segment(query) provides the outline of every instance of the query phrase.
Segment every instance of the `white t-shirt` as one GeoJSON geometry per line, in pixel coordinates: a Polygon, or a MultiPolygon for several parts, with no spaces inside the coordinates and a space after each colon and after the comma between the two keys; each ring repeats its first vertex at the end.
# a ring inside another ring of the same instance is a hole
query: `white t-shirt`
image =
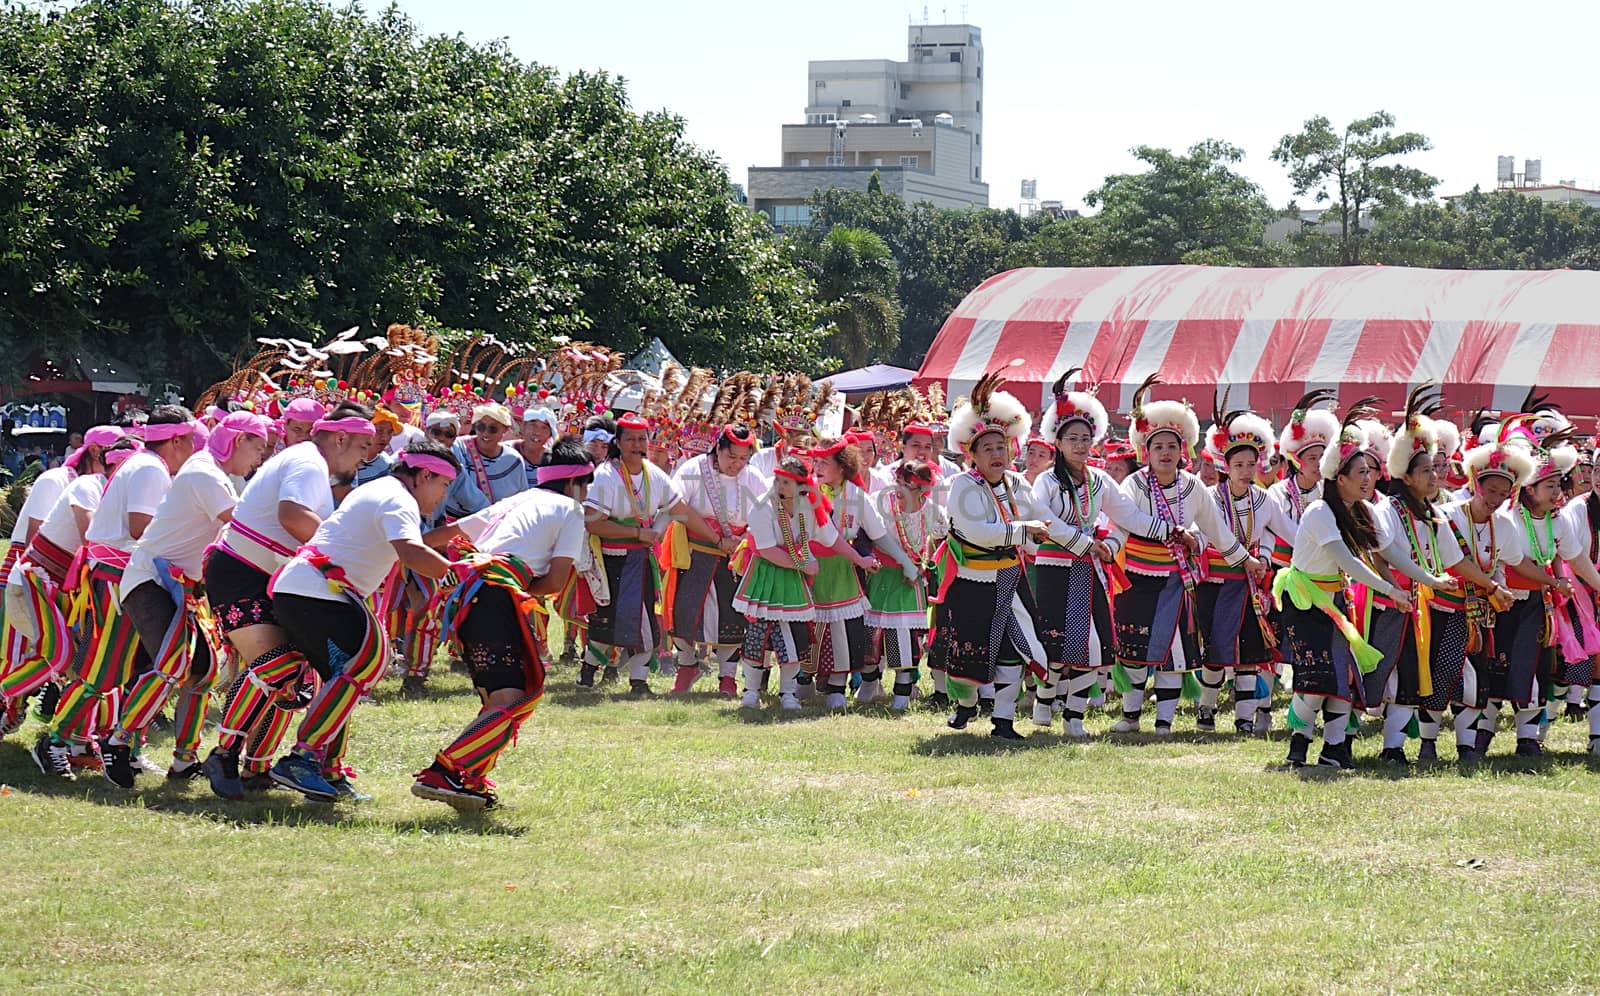
{"type": "Polygon", "coordinates": [[[218,466],[211,452],[201,451],[191,457],[173,478],[169,489],[144,534],[134,549],[122,583],[124,596],[140,584],[157,578],[155,559],[168,560],[191,579],[200,579],[204,551],[217,537],[222,527],[221,516],[233,508],[237,501],[231,478],[218,466]]]}
{"type": "MultiPolygon", "coordinates": [[[[350,585],[363,597],[372,594],[383,582],[399,558],[391,544],[398,540],[421,541],[421,515],[415,499],[398,477],[384,477],[355,489],[319,527],[309,543],[344,571],[350,585]]],[[[334,601],[344,598],[330,590],[324,574],[298,555],[279,574],[273,593],[287,593],[334,601]]]]}
{"type": "Polygon", "coordinates": [[[615,519],[638,518],[643,525],[656,522],[660,513],[676,504],[682,497],[672,479],[664,471],[647,461],[643,464],[643,475],[631,476],[631,487],[622,480],[619,461],[611,460],[596,468],[594,481],[588,490],[585,504],[615,519]],[[635,502],[640,506],[636,511],[635,502]]]}
{"type": "Polygon", "coordinates": [[[686,461],[673,476],[674,486],[687,504],[710,522],[721,521],[725,526],[741,528],[747,524],[751,508],[764,497],[767,487],[758,473],[747,466],[734,476],[721,475],[712,468],[710,455],[702,455],[686,461]]]}
{"type": "Polygon", "coordinates": [[[64,466],[45,471],[36,478],[30,488],[23,506],[19,512],[11,536],[12,542],[21,543],[26,542],[28,524],[31,519],[44,520],[75,477],[75,472],[64,466]]]}
{"type": "Polygon", "coordinates": [[[471,516],[459,520],[455,523],[480,552],[516,556],[538,575],[547,575],[553,558],[568,557],[576,564],[588,539],[581,505],[568,497],[550,491],[534,489],[515,495],[471,516]]]}
{"type": "Polygon", "coordinates": [[[1504,507],[1495,510],[1489,523],[1473,523],[1470,513],[1470,501],[1462,501],[1445,506],[1445,514],[1468,547],[1462,549],[1463,559],[1471,558],[1480,569],[1486,562],[1493,568],[1487,573],[1498,582],[1504,583],[1505,575],[1503,567],[1520,563],[1525,557],[1523,541],[1519,539],[1520,525],[1504,507]]]}
{"type": "Polygon", "coordinates": [[[84,542],[102,544],[121,551],[131,551],[135,541],[129,532],[128,517],[132,514],[153,515],[170,486],[171,476],[166,464],[160,457],[148,451],[139,451],[126,459],[111,475],[105,493],[84,537],[84,542]]]}
{"type": "Polygon", "coordinates": [[[324,521],[333,513],[334,502],[327,464],[314,442],[308,441],[285,449],[267,461],[252,478],[239,498],[234,514],[236,521],[294,551],[300,543],[284,530],[279,521],[278,506],[281,501],[289,501],[304,507],[324,521]]]}
{"type": "MultiPolygon", "coordinates": [[[[837,538],[837,530],[831,520],[826,520],[819,526],[813,509],[808,500],[802,497],[796,499],[793,510],[789,517],[791,538],[798,544],[801,517],[803,517],[807,543],[826,547],[833,545],[837,538]]],[[[764,502],[753,509],[749,521],[749,536],[758,550],[784,547],[778,519],[778,501],[774,496],[770,501],[764,502]]]]}
{"type": "Polygon", "coordinates": [[[105,487],[105,477],[99,474],[77,476],[48,512],[38,533],[68,553],[76,553],[84,540],[79,529],[73,507],[81,508],[93,515],[100,504],[105,487]]]}

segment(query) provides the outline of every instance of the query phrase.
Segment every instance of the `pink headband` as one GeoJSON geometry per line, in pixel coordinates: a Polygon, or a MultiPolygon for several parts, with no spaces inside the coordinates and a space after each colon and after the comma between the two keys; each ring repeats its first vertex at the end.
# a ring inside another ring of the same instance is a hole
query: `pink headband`
{"type": "Polygon", "coordinates": [[[359,435],[376,436],[376,431],[371,421],[357,416],[347,416],[336,420],[320,419],[313,423],[312,433],[326,432],[345,432],[359,435]]]}
{"type": "Polygon", "coordinates": [[[238,411],[227,415],[214,429],[208,442],[208,450],[217,461],[227,461],[233,454],[237,437],[243,433],[266,439],[268,420],[263,417],[244,411],[238,411]]]}
{"type": "Polygon", "coordinates": [[[417,469],[430,471],[447,479],[454,479],[457,475],[457,470],[447,461],[437,456],[421,453],[408,452],[401,453],[398,460],[401,465],[417,469]]]}
{"type": "Polygon", "coordinates": [[[141,437],[148,444],[161,443],[182,436],[191,434],[194,430],[196,424],[190,420],[182,423],[146,424],[142,427],[141,437]]]}
{"type": "Polygon", "coordinates": [[[537,468],[537,484],[541,486],[549,482],[586,476],[593,474],[594,470],[591,464],[576,464],[546,465],[537,468]]]}
{"type": "Polygon", "coordinates": [[[125,431],[121,427],[101,425],[91,428],[84,435],[84,446],[91,446],[106,447],[112,445],[125,436],[125,431]]]}
{"type": "Polygon", "coordinates": [[[104,461],[109,469],[118,466],[122,462],[136,453],[140,452],[142,448],[128,449],[108,450],[103,456],[104,461]]]}

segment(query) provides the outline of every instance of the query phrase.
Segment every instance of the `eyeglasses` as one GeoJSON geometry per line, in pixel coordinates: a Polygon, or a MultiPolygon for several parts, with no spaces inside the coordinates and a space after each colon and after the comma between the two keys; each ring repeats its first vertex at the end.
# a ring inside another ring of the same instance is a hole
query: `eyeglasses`
{"type": "Polygon", "coordinates": [[[473,425],[473,431],[478,434],[497,435],[502,434],[507,431],[505,426],[495,422],[485,423],[480,422],[473,425]]]}
{"type": "Polygon", "coordinates": [[[428,430],[429,435],[451,439],[453,440],[458,434],[456,429],[452,427],[442,426],[435,426],[428,430]]]}

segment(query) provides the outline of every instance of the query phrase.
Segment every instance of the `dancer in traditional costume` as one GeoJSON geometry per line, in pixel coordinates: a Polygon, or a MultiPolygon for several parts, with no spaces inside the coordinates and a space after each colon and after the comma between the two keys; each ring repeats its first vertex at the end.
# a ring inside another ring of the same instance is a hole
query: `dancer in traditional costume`
{"type": "Polygon", "coordinates": [[[679,658],[672,692],[679,695],[690,691],[701,672],[700,658],[716,664],[719,692],[736,696],[737,655],[744,642],[745,619],[732,605],[739,579],[729,566],[729,557],[740,547],[753,507],[767,489],[762,477],[748,466],[756,444],[754,433],[744,421],[746,405],[754,406],[760,387],[753,374],[741,374],[727,381],[714,398],[707,426],[696,422],[685,426],[684,447],[693,454],[674,473],[673,483],[688,505],[701,515],[715,535],[714,541],[696,538],[687,539],[688,566],[676,571],[668,626],[679,658]],[[705,431],[712,425],[718,426],[714,436],[705,431]]]}
{"type": "Polygon", "coordinates": [[[1114,733],[1134,733],[1140,728],[1146,689],[1154,672],[1157,736],[1169,735],[1187,672],[1201,666],[1196,634],[1195,600],[1200,579],[1197,557],[1209,542],[1227,567],[1242,568],[1258,580],[1265,567],[1240,544],[1198,476],[1179,468],[1184,453],[1192,454],[1201,434],[1198,420],[1186,401],[1146,401],[1149,390],[1161,381],[1153,374],[1134,393],[1130,432],[1131,445],[1148,466],[1130,475],[1120,487],[1139,512],[1162,524],[1166,535],[1129,533],[1123,548],[1130,588],[1116,597],[1115,613],[1117,656],[1113,679],[1123,696],[1123,717],[1111,728],[1114,733]]]}
{"type": "Polygon", "coordinates": [[[140,431],[145,447],[122,462],[108,478],[104,494],[84,534],[83,554],[88,564],[88,593],[92,607],[92,628],[88,630],[84,662],[75,682],[64,691],[48,730],[42,734],[35,748],[36,761],[68,748],[70,743],[99,745],[117,721],[117,692],[136,676],[152,666],[137,637],[132,621],[121,611],[118,590],[133,547],[147,529],[175,474],[195,451],[197,425],[188,409],[177,405],[158,406],[140,431]]]}
{"type": "MultiPolygon", "coordinates": [[[[364,798],[351,787],[337,788],[328,775],[349,777],[342,764],[351,714],[358,700],[384,674],[391,650],[382,624],[371,608],[370,598],[398,562],[428,578],[442,578],[452,565],[420,541],[422,516],[433,514],[460,468],[453,453],[429,441],[416,441],[398,458],[393,473],[354,490],[271,581],[272,609],[300,666],[296,672],[277,675],[269,690],[275,697],[303,682],[306,667],[315,673],[317,689],[307,706],[293,750],[274,764],[270,774],[276,783],[318,801],[364,798]]],[[[219,794],[226,798],[242,797],[242,785],[224,783],[219,794]]]]}
{"type": "Polygon", "coordinates": [[[983,376],[951,417],[949,436],[974,465],[951,480],[948,501],[950,532],[938,555],[939,588],[930,653],[931,666],[946,672],[948,692],[956,707],[947,725],[962,730],[978,715],[980,687],[994,686],[993,737],[1020,740],[1013,723],[1024,668],[1030,664],[1043,674],[1047,658],[1034,629],[1034,599],[1024,580],[1020,547],[1030,538],[1040,543],[1050,537],[1051,516],[1034,498],[1023,477],[1010,469],[1016,448],[1029,432],[1030,420],[1020,401],[1001,389],[1005,378],[994,372],[983,376]]]}
{"type": "MultiPolygon", "coordinates": [[[[1505,560],[1513,569],[1506,577],[1515,604],[1496,618],[1489,684],[1490,707],[1479,727],[1478,754],[1485,754],[1493,735],[1495,716],[1501,703],[1513,706],[1517,756],[1542,756],[1547,702],[1564,698],[1570,679],[1588,677],[1588,661],[1600,639],[1594,630],[1592,612],[1587,620],[1571,609],[1578,594],[1572,582],[1574,573],[1594,590],[1600,590],[1594,564],[1584,555],[1582,539],[1571,518],[1557,515],[1562,494],[1561,479],[1576,465],[1577,451],[1569,444],[1570,428],[1538,434],[1529,445],[1534,470],[1520,489],[1513,510],[1520,558],[1505,560]]],[[[1518,416],[1506,421],[1501,436],[1516,446],[1516,438],[1505,436],[1539,420],[1529,416],[1526,424],[1518,416]]]]}
{"type": "Polygon", "coordinates": [[[877,492],[873,499],[881,504],[886,530],[891,532],[916,571],[879,570],[868,576],[866,625],[877,632],[881,665],[893,674],[891,709],[898,713],[908,708],[917,682],[929,620],[929,585],[936,549],[948,534],[948,520],[942,507],[933,500],[937,471],[918,459],[898,463],[894,488],[877,492]]]}
{"type": "Polygon", "coordinates": [[[1380,541],[1372,510],[1363,498],[1378,470],[1366,447],[1366,436],[1356,423],[1371,412],[1358,405],[1347,414],[1337,439],[1326,447],[1320,466],[1324,482],[1322,498],[1306,508],[1297,530],[1291,566],[1274,578],[1273,593],[1283,617],[1288,662],[1293,670],[1293,694],[1289,714],[1291,736],[1287,762],[1291,767],[1305,766],[1319,711],[1323,720],[1323,745],[1317,764],[1327,767],[1348,768],[1354,763],[1347,739],[1352,706],[1361,700],[1361,674],[1373,669],[1380,654],[1348,618],[1351,601],[1349,586],[1354,581],[1391,598],[1399,611],[1411,611],[1410,593],[1371,570],[1362,555],[1378,549],[1380,541]]]}
{"type": "Polygon", "coordinates": [[[1039,427],[1042,438],[1052,441],[1053,464],[1033,482],[1033,500],[1051,513],[1052,533],[1039,547],[1036,558],[1035,591],[1039,637],[1049,666],[1036,691],[1032,719],[1036,725],[1049,727],[1059,706],[1068,737],[1084,737],[1083,721],[1090,700],[1109,679],[1114,637],[1110,598],[1116,585],[1126,582],[1116,561],[1124,534],[1117,529],[1168,538],[1169,527],[1140,512],[1104,471],[1090,465],[1090,453],[1103,442],[1109,427],[1108,412],[1092,391],[1068,391],[1075,368],[1056,380],[1039,427]]]}
{"type": "MultiPolygon", "coordinates": [[[[217,744],[204,765],[214,793],[234,799],[247,788],[259,790],[273,785],[269,772],[278,744],[292,722],[293,711],[306,705],[310,688],[299,681],[306,671],[304,658],[293,650],[277,618],[268,590],[270,578],[312,537],[335,508],[331,484],[333,477],[349,477],[364,457],[373,434],[369,409],[357,402],[343,401],[314,425],[311,439],[279,451],[256,472],[240,496],[227,527],[204,561],[204,583],[212,614],[237,655],[241,668],[224,700],[217,744]]],[[[337,789],[349,782],[338,773],[329,772],[337,789]]]]}
{"type": "Polygon", "coordinates": [[[589,618],[588,651],[577,682],[580,687],[593,687],[596,673],[617,653],[628,669],[631,695],[644,698],[653,694],[648,685],[649,666],[661,632],[655,608],[659,584],[653,548],[672,517],[684,522],[690,536],[714,545],[719,538],[702,516],[684,501],[671,477],[646,459],[652,432],[652,424],[637,415],[626,415],[617,421],[618,433],[608,448],[609,460],[599,467],[584,504],[592,511],[587,530],[601,540],[609,591],[609,602],[598,606],[589,618]]]}
{"type": "MultiPolygon", "coordinates": [[[[1585,696],[1575,704],[1569,694],[1567,716],[1572,719],[1587,718],[1589,730],[1589,750],[1591,755],[1600,757],[1600,654],[1589,658],[1587,681],[1582,681],[1581,667],[1570,667],[1573,689],[1581,688],[1585,696]]],[[[1568,501],[1560,513],[1569,519],[1569,529],[1577,533],[1582,543],[1585,558],[1591,563],[1600,562],[1600,495],[1592,490],[1587,490],[1568,501]]],[[[1600,604],[1600,591],[1590,590],[1586,594],[1591,604],[1600,604]]]]}
{"type": "Polygon", "coordinates": [[[779,668],[780,707],[788,712],[800,710],[798,675],[810,649],[809,625],[815,613],[810,584],[819,569],[813,551],[815,544],[830,548],[838,537],[831,518],[821,506],[815,483],[801,459],[789,454],[776,465],[768,498],[752,508],[746,542],[748,561],[733,606],[747,617],[746,634],[740,660],[743,687],[741,708],[758,708],[768,669],[767,654],[773,654],[779,668]]]}
{"type": "Polygon", "coordinates": [[[198,752],[208,702],[219,662],[220,636],[198,589],[205,552],[217,539],[238,500],[231,478],[247,477],[261,465],[268,445],[266,417],[237,411],[223,418],[210,433],[206,450],[194,454],[173,477],[170,486],[132,552],[120,586],[120,608],[133,625],[152,667],[129,685],[121,705],[118,723],[102,750],[104,777],[122,789],[134,788],[138,754],[149,726],[174,695],[178,695],[174,716],[173,761],[166,777],[182,781],[202,775],[198,752]]]}
{"type": "Polygon", "coordinates": [[[919,576],[919,568],[901,547],[895,534],[886,528],[876,503],[864,488],[859,452],[846,437],[811,450],[812,467],[839,538],[827,548],[814,545],[819,570],[812,580],[812,596],[815,604],[812,643],[818,685],[829,709],[845,708],[845,690],[851,674],[861,674],[857,701],[868,704],[881,694],[881,664],[867,660],[869,644],[863,620],[868,607],[859,571],[870,577],[880,569],[880,559],[869,555],[876,547],[883,566],[901,573],[908,584],[919,576]],[[858,542],[869,552],[865,555],[857,547],[858,542]]]}
{"type": "MultiPolygon", "coordinates": [[[[1435,459],[1439,436],[1427,409],[1435,404],[1428,396],[1429,385],[1421,385],[1409,394],[1404,421],[1393,437],[1387,459],[1386,499],[1376,506],[1388,523],[1389,542],[1381,552],[1385,562],[1397,568],[1412,567],[1437,581],[1393,578],[1398,585],[1412,584],[1413,612],[1396,614],[1402,625],[1400,643],[1374,671],[1364,676],[1364,698],[1368,705],[1384,702],[1383,746],[1380,756],[1393,764],[1409,764],[1403,745],[1412,728],[1422,740],[1418,760],[1437,760],[1436,742],[1441,715],[1462,679],[1468,631],[1459,593],[1463,554],[1442,510],[1435,504],[1439,493],[1435,459]]],[[[1479,573],[1477,581],[1490,581],[1479,573]]],[[[1478,573],[1469,565],[1467,573],[1478,573]]]]}
{"type": "Polygon", "coordinates": [[[581,502],[593,477],[592,465],[579,442],[557,441],[535,473],[535,488],[494,504],[487,509],[427,534],[426,543],[438,547],[459,535],[472,543],[475,551],[456,567],[460,583],[448,591],[441,608],[444,632],[460,641],[482,707],[472,723],[415,778],[411,794],[470,812],[493,808],[499,803],[488,775],[543,696],[546,670],[535,637],[534,616],[542,610],[537,599],[558,593],[566,584],[588,539],[581,502]]]}
{"type": "MultiPolygon", "coordinates": [[[[1262,573],[1249,570],[1250,560],[1241,567],[1229,566],[1210,548],[1204,582],[1197,588],[1196,611],[1201,637],[1201,692],[1196,714],[1196,728],[1201,732],[1215,732],[1215,713],[1222,686],[1231,672],[1235,705],[1235,732],[1247,735],[1255,733],[1255,720],[1269,706],[1271,687],[1270,663],[1274,660],[1277,637],[1269,617],[1270,599],[1262,573]]],[[[1265,567],[1264,547],[1270,547],[1272,536],[1288,536],[1292,542],[1297,526],[1255,481],[1274,444],[1274,431],[1269,421],[1250,411],[1226,411],[1226,391],[1206,438],[1206,447],[1224,478],[1212,488],[1214,502],[1231,538],[1251,554],[1253,562],[1265,567]]]]}

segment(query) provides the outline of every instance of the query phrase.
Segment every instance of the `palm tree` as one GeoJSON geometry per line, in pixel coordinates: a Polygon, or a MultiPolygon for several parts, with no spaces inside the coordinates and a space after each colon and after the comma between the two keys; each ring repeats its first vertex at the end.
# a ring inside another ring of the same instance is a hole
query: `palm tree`
{"type": "Polygon", "coordinates": [[[818,295],[824,305],[824,318],[832,321],[834,330],[827,343],[829,352],[844,359],[849,366],[857,367],[891,356],[897,343],[902,310],[897,299],[898,270],[890,249],[879,235],[864,229],[837,226],[806,252],[806,265],[816,283],[818,295]]]}

